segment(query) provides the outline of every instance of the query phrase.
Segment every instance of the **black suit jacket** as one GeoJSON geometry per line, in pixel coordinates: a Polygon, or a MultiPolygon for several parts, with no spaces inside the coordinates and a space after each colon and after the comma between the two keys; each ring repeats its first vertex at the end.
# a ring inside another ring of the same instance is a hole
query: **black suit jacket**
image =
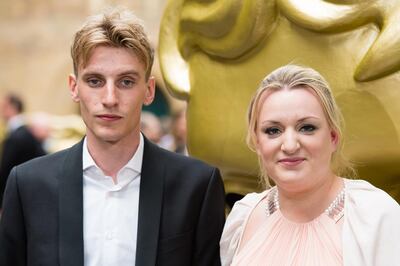
{"type": "MultiPolygon", "coordinates": [[[[145,140],[140,188],[136,262],[138,266],[163,265],[202,265],[206,266],[219,265],[219,241],[224,222],[224,189],[218,170],[199,161],[166,151],[145,140]]],[[[36,159],[14,168],[10,175],[5,192],[3,214],[0,224],[0,266],[36,265],[47,266],[83,266],[84,257],[83,248],[83,232],[82,141],[71,148],[55,154],[36,159]]]]}
{"type": "Polygon", "coordinates": [[[3,149],[1,157],[0,166],[0,205],[1,207],[5,185],[10,172],[13,167],[17,165],[39,156],[46,155],[42,147],[40,142],[35,138],[26,126],[21,126],[10,133],[5,139],[3,143],[3,149]]]}

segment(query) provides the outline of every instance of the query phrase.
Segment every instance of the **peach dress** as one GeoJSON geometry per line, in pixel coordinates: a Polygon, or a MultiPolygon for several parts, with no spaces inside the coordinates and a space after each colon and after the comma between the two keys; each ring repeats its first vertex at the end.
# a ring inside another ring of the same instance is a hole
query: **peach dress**
{"type": "MultiPolygon", "coordinates": [[[[231,266],[266,265],[292,266],[301,265],[314,266],[321,265],[328,266],[339,265],[343,265],[341,230],[342,230],[345,194],[344,189],[339,193],[328,209],[312,221],[305,223],[296,223],[291,221],[284,217],[279,209],[278,193],[275,186],[263,197],[259,203],[263,204],[265,197],[267,197],[266,216],[269,216],[257,230],[255,234],[243,246],[241,243],[242,233],[239,240],[239,245],[240,249],[236,249],[231,266]]],[[[247,223],[249,214],[245,221],[245,226],[247,223]]]]}

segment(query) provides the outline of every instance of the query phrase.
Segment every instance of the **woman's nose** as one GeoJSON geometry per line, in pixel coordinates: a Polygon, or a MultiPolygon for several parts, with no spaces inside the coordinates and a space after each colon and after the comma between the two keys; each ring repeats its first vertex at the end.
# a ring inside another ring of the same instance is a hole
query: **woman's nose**
{"type": "Polygon", "coordinates": [[[297,137],[295,133],[291,132],[286,132],[283,137],[282,143],[281,146],[281,150],[288,154],[292,154],[296,152],[297,152],[300,147],[300,144],[297,137]]]}

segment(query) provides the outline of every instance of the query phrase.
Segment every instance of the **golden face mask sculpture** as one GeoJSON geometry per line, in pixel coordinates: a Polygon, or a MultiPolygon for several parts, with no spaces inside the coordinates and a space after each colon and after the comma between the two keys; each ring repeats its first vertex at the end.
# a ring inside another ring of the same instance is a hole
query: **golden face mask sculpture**
{"type": "Polygon", "coordinates": [[[258,179],[259,173],[256,155],[249,150],[245,144],[246,128],[246,112],[251,97],[264,77],[273,70],[288,63],[302,64],[316,69],[328,80],[345,119],[344,153],[355,163],[360,178],[367,180],[384,189],[400,202],[400,15],[400,1],[396,0],[183,0],[170,0],[166,8],[160,31],[159,55],[161,68],[168,88],[173,95],[188,102],[188,146],[190,154],[219,166],[223,174],[227,193],[243,194],[260,189],[258,179]]]}

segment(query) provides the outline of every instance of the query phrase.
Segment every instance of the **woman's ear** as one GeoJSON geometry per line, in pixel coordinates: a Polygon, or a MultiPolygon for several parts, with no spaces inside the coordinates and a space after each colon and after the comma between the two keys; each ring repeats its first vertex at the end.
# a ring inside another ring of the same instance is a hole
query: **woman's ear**
{"type": "Polygon", "coordinates": [[[335,151],[337,148],[337,146],[339,142],[339,135],[337,131],[333,130],[331,130],[331,142],[333,145],[335,151]]]}
{"type": "Polygon", "coordinates": [[[261,156],[261,149],[257,136],[255,136],[253,140],[254,149],[258,156],[261,156]]]}

